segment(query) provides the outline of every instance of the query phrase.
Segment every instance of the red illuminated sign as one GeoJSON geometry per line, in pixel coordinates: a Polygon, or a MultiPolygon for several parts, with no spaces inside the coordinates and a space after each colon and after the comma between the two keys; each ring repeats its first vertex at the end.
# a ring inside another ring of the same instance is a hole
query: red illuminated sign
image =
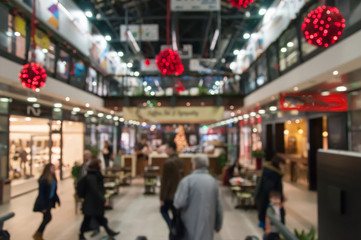
{"type": "Polygon", "coordinates": [[[294,110],[303,111],[314,111],[333,112],[348,111],[348,99],[346,93],[331,93],[325,97],[319,93],[280,93],[280,111],[290,111],[294,110]]]}

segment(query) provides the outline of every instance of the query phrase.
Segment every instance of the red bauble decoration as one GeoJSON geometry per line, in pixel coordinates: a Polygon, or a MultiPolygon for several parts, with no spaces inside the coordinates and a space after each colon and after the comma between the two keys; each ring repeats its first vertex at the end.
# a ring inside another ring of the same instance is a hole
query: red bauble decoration
{"type": "Polygon", "coordinates": [[[166,49],[162,51],[156,56],[156,63],[160,72],[164,75],[172,75],[174,74],[179,75],[183,73],[184,69],[177,51],[173,51],[172,49],[166,49]]]}
{"type": "Polygon", "coordinates": [[[321,47],[328,47],[333,44],[337,42],[340,38],[345,27],[345,20],[342,15],[336,7],[322,6],[310,12],[304,20],[304,22],[302,25],[302,29],[305,38],[308,42],[310,44],[321,47]]]}
{"type": "Polygon", "coordinates": [[[29,63],[24,65],[20,73],[19,74],[19,79],[22,83],[23,87],[31,88],[33,90],[45,86],[46,79],[47,75],[45,69],[39,66],[38,64],[34,63],[29,63]]]}
{"type": "Polygon", "coordinates": [[[247,8],[249,4],[250,4],[255,0],[228,0],[234,7],[241,8],[247,8]]]}
{"type": "Polygon", "coordinates": [[[150,59],[147,58],[147,60],[146,58],[144,62],[146,66],[149,66],[151,62],[150,63],[150,59]]]}

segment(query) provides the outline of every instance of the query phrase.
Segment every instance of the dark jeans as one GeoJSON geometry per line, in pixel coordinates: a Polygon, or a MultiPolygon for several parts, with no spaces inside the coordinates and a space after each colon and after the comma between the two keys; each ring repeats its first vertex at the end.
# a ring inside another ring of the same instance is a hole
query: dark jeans
{"type": "Polygon", "coordinates": [[[280,237],[278,233],[273,232],[267,235],[265,235],[263,239],[266,240],[280,240],[280,237]]]}
{"type": "Polygon", "coordinates": [[[165,202],[164,200],[164,205],[160,207],[160,209],[161,213],[169,228],[171,227],[171,219],[169,215],[169,210],[171,210],[173,219],[176,213],[176,210],[173,204],[173,201],[171,200],[166,200],[165,202]]]}
{"type": "Polygon", "coordinates": [[[43,215],[43,220],[37,231],[38,232],[43,233],[46,226],[51,220],[52,218],[50,210],[46,210],[45,214],[44,212],[43,215]]]}
{"type": "Polygon", "coordinates": [[[80,231],[82,235],[83,234],[89,230],[91,226],[91,222],[93,218],[100,226],[103,226],[107,231],[108,229],[108,223],[107,219],[103,216],[89,216],[85,215],[82,223],[80,231]]]}

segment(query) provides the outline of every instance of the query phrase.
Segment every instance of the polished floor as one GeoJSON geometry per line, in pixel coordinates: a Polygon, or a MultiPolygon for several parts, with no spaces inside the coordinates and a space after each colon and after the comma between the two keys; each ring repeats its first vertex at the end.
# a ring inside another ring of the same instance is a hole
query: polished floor
{"type": "MultiPolygon", "coordinates": [[[[133,181],[132,186],[121,188],[120,193],[113,199],[114,210],[107,211],[106,215],[110,222],[110,226],[114,229],[121,231],[121,234],[115,239],[124,240],[135,240],[137,236],[146,236],[150,240],[167,240],[167,228],[159,212],[159,203],[158,196],[148,196],[143,195],[143,183],[142,179],[137,179],[133,181]]],[[[82,218],[81,213],[75,214],[75,207],[73,197],[74,190],[72,179],[60,181],[58,193],[61,199],[61,207],[52,211],[53,219],[45,230],[44,238],[47,240],[76,240],[82,218]]],[[[222,199],[224,211],[224,226],[220,233],[215,235],[215,240],[244,240],[246,236],[251,235],[261,237],[262,231],[257,228],[257,214],[255,210],[244,210],[234,209],[235,202],[233,202],[230,194],[228,188],[222,188],[222,199]]],[[[41,214],[32,212],[33,203],[38,192],[32,192],[10,200],[12,201],[8,204],[0,206],[0,215],[6,214],[7,212],[14,211],[17,216],[6,222],[4,228],[8,230],[11,235],[11,239],[18,240],[25,240],[32,239],[31,236],[41,220],[41,214]]],[[[286,207],[287,213],[287,226],[291,229],[298,228],[299,230],[317,226],[317,208],[316,203],[317,197],[315,193],[312,193],[289,184],[285,183],[285,192],[288,198],[286,207]]],[[[96,237],[92,238],[87,235],[87,239],[98,240],[107,235],[103,231],[96,237]]]]}

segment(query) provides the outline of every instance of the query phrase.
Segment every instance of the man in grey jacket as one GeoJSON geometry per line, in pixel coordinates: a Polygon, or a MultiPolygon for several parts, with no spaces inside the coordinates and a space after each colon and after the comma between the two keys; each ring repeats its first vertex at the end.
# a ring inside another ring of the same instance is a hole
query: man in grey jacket
{"type": "Polygon", "coordinates": [[[181,217],[185,227],[185,233],[184,240],[212,240],[213,238],[214,231],[218,232],[221,230],[223,219],[223,213],[220,199],[218,183],[208,172],[209,160],[207,156],[203,154],[197,154],[192,159],[193,168],[194,170],[191,175],[183,178],[178,187],[174,200],[174,205],[176,208],[181,210],[181,217]]]}

